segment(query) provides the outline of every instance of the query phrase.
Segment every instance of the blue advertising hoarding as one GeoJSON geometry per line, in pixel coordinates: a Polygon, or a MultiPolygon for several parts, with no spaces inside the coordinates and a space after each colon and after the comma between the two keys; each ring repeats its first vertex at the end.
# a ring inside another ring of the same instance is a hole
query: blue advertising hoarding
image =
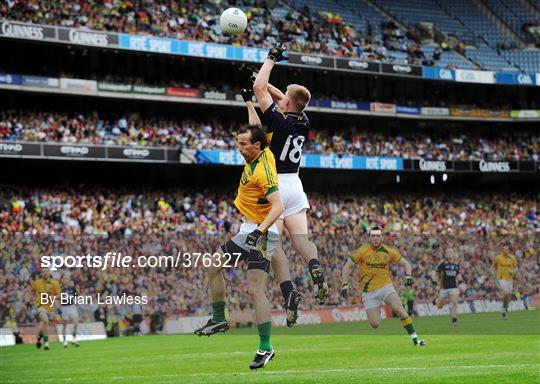
{"type": "MultiPolygon", "coordinates": [[[[403,170],[403,159],[395,157],[362,156],[346,155],[337,155],[303,154],[300,166],[310,168],[341,169],[366,170],[403,170]]],[[[196,154],[196,159],[198,164],[244,165],[244,159],[238,151],[232,150],[198,150],[196,154]]]]}
{"type": "Polygon", "coordinates": [[[234,46],[230,45],[209,43],[178,40],[171,39],[137,35],[121,34],[119,42],[121,48],[133,50],[180,55],[217,59],[234,60],[257,62],[263,62],[267,56],[268,50],[264,49],[234,46]]]}

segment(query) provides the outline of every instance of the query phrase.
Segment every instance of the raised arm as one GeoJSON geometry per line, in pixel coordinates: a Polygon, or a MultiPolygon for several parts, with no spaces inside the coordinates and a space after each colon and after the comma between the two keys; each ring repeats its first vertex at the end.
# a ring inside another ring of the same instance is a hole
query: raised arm
{"type": "Polygon", "coordinates": [[[253,90],[249,89],[242,89],[241,92],[242,97],[245,101],[248,112],[248,121],[250,125],[255,125],[261,127],[262,125],[261,121],[257,113],[252,101],[253,94],[253,90]]]}
{"type": "Polygon", "coordinates": [[[271,72],[276,62],[288,59],[284,56],[285,48],[275,47],[270,50],[268,56],[256,77],[253,85],[253,89],[261,110],[263,113],[270,107],[273,102],[271,92],[269,89],[269,80],[271,72]]]}
{"type": "Polygon", "coordinates": [[[276,87],[269,83],[267,88],[274,102],[278,102],[284,99],[285,97],[285,95],[276,87]]]}

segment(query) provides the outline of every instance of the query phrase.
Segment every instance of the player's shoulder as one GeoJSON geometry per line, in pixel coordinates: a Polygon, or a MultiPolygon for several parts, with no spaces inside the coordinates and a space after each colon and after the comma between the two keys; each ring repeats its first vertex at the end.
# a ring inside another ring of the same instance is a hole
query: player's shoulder
{"type": "Polygon", "coordinates": [[[383,249],[388,253],[392,255],[400,255],[400,253],[397,248],[391,246],[386,244],[383,244],[381,248],[382,249],[383,249]]]}
{"type": "Polygon", "coordinates": [[[269,106],[269,107],[266,112],[271,113],[275,113],[281,115],[285,120],[287,117],[287,116],[278,105],[274,102],[269,106]]]}
{"type": "Polygon", "coordinates": [[[361,245],[358,249],[360,251],[365,252],[370,250],[371,248],[370,244],[369,243],[365,243],[361,245]]]}
{"type": "Polygon", "coordinates": [[[356,248],[352,255],[363,256],[367,253],[370,248],[370,245],[366,243],[367,244],[362,244],[357,248],[356,248]]]}
{"type": "Polygon", "coordinates": [[[269,147],[268,147],[264,149],[260,155],[258,160],[257,167],[266,172],[270,170],[274,170],[276,168],[275,159],[275,158],[272,152],[269,147]]]}

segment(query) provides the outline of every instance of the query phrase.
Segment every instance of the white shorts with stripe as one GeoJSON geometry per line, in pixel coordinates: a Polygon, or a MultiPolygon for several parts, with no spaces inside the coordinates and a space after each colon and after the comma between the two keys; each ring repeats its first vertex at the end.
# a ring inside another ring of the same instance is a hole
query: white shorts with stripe
{"type": "Polygon", "coordinates": [[[387,297],[391,294],[397,292],[392,284],[388,284],[378,289],[370,292],[362,292],[362,298],[364,306],[367,309],[376,307],[380,306],[384,304],[387,297]]]}

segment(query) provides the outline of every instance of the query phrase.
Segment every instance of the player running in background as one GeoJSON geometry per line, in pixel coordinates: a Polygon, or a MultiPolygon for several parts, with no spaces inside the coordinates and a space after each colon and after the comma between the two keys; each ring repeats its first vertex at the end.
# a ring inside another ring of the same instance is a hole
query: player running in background
{"type": "Polygon", "coordinates": [[[77,341],[77,330],[79,322],[79,315],[75,300],[76,300],[77,293],[75,285],[69,275],[65,274],[62,280],[62,289],[61,294],[64,300],[69,300],[67,305],[62,305],[60,308],[63,325],[62,327],[63,343],[64,348],[67,348],[68,344],[67,337],[66,338],[68,323],[73,324],[72,337],[71,344],[76,347],[80,347],[77,341]]]}
{"type": "MultiPolygon", "coordinates": [[[[304,111],[311,97],[309,90],[305,87],[297,84],[288,85],[285,94],[275,87],[269,84],[269,78],[275,63],[287,59],[284,54],[285,48],[276,47],[271,49],[266,60],[255,77],[253,89],[263,115],[264,122],[271,141],[270,148],[275,157],[281,194],[285,208],[277,223],[279,233],[283,234],[284,227],[289,234],[293,249],[306,261],[314,285],[316,302],[320,305],[326,303],[328,295],[328,287],[319,261],[317,247],[308,238],[307,212],[309,205],[301,180],[298,176],[304,142],[307,137],[310,126],[310,122],[304,111]]],[[[280,245],[272,261],[272,267],[279,282],[287,313],[287,326],[294,326],[298,316],[298,307],[301,297],[294,289],[291,279],[289,263],[280,245]]],[[[248,107],[250,123],[260,125],[260,120],[251,102],[251,98],[242,93],[248,107]]]]}
{"type": "Polygon", "coordinates": [[[381,316],[381,306],[386,303],[400,318],[403,326],[412,339],[414,345],[422,346],[426,343],[418,337],[414,329],[411,317],[404,308],[399,296],[393,286],[389,268],[391,264],[398,263],[405,269],[405,275],[404,282],[406,286],[412,286],[412,266],[396,249],[383,244],[383,229],[377,225],[369,231],[369,243],[363,245],[354,252],[344,265],[341,276],[342,280],[341,296],[346,298],[350,289],[349,278],[351,271],[355,265],[359,265],[360,271],[360,284],[362,291],[362,297],[368,320],[373,328],[377,328],[380,324],[381,316]]]}
{"type": "Polygon", "coordinates": [[[441,309],[448,300],[449,303],[453,326],[457,326],[457,306],[459,295],[459,290],[457,284],[460,279],[459,270],[459,266],[457,263],[456,253],[453,249],[449,249],[445,252],[444,259],[438,265],[436,270],[439,277],[439,291],[438,296],[435,302],[438,308],[441,309]]]}
{"type": "MultiPolygon", "coordinates": [[[[275,223],[284,209],[278,186],[278,181],[274,157],[268,146],[265,132],[258,126],[249,126],[239,130],[237,136],[238,147],[246,162],[238,188],[238,194],[234,202],[244,219],[237,234],[220,247],[217,254],[241,255],[241,260],[247,261],[247,270],[248,290],[252,300],[259,337],[259,347],[249,369],[263,368],[276,354],[270,342],[271,328],[271,307],[266,295],[268,276],[272,255],[279,242],[279,233],[275,223]]],[[[209,336],[218,332],[226,332],[229,328],[229,324],[225,317],[225,304],[224,300],[225,282],[222,273],[223,265],[218,258],[214,258],[208,272],[212,297],[212,318],[202,327],[196,330],[194,334],[209,336]]]]}
{"type": "Polygon", "coordinates": [[[501,296],[503,300],[503,308],[501,313],[504,319],[506,320],[508,316],[508,306],[512,298],[513,286],[513,278],[518,266],[518,264],[516,256],[510,253],[510,247],[506,244],[503,248],[503,252],[495,257],[493,262],[492,267],[495,272],[498,283],[501,296]]]}
{"type": "Polygon", "coordinates": [[[37,312],[36,316],[39,321],[38,331],[36,345],[38,349],[42,347],[42,339],[44,342],[44,350],[50,350],[49,339],[49,319],[54,313],[54,305],[53,298],[60,294],[61,288],[59,282],[51,277],[49,269],[42,268],[40,272],[40,278],[36,279],[31,285],[31,291],[35,294],[34,299],[34,304],[37,309],[37,312]]]}

